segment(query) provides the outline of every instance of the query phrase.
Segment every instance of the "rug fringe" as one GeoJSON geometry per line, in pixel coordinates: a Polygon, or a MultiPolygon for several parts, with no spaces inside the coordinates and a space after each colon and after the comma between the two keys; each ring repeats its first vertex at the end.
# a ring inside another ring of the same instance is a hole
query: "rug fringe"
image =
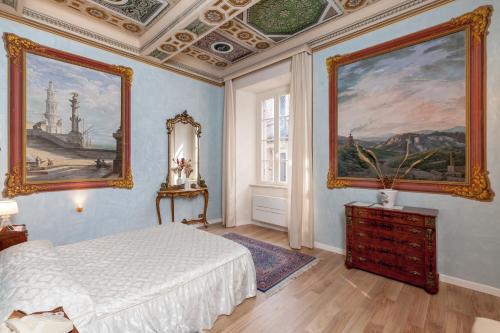
{"type": "Polygon", "coordinates": [[[269,297],[274,295],[287,286],[290,282],[294,280],[314,266],[319,263],[320,259],[316,257],[316,259],[307,264],[289,276],[284,280],[282,281],[263,293],[269,297]]]}

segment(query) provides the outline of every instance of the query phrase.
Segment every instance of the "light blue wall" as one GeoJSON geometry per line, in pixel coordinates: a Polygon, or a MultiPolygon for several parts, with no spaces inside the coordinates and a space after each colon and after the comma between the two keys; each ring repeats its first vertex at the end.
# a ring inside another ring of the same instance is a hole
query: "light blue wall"
{"type": "MultiPolygon", "coordinates": [[[[376,191],[360,189],[346,189],[328,190],[325,185],[328,166],[328,81],[325,63],[326,58],[333,55],[348,53],[381,43],[446,21],[485,4],[500,5],[500,1],[458,0],[452,3],[324,50],[314,54],[314,122],[315,204],[315,237],[317,242],[344,248],[344,214],[343,205],[351,201],[376,201],[376,191]]],[[[439,273],[493,286],[500,287],[500,206],[498,199],[490,203],[482,203],[450,196],[412,193],[400,193],[399,204],[439,209],[438,230],[438,267],[439,273]]],[[[500,196],[500,99],[500,6],[494,11],[488,37],[487,57],[487,115],[488,167],[493,188],[500,196]]]]}
{"type": "MultiPolygon", "coordinates": [[[[208,219],[221,218],[221,180],[223,101],[223,89],[141,63],[54,35],[6,20],[0,19],[0,33],[11,32],[48,46],[108,63],[128,66],[134,69],[134,76],[132,90],[132,168],[135,185],[133,190],[111,189],[88,190],[78,193],[71,191],[38,194],[17,198],[21,213],[14,217],[14,223],[25,223],[28,227],[31,239],[50,239],[56,244],[64,244],[127,230],[151,226],[157,223],[155,207],[155,193],[166,176],[167,150],[165,120],[186,109],[202,125],[201,152],[201,173],[206,180],[210,190],[210,198],[208,219]],[[74,197],[81,194],[87,197],[83,213],[79,214],[75,212],[74,197]]],[[[8,149],[7,130],[7,60],[3,45],[0,48],[0,131],[0,182],[4,182],[4,175],[7,171],[7,153],[8,149]]],[[[197,216],[203,206],[200,197],[193,206],[186,201],[176,200],[177,220],[197,216]]],[[[163,205],[164,219],[169,206],[165,201],[163,205]]]]}

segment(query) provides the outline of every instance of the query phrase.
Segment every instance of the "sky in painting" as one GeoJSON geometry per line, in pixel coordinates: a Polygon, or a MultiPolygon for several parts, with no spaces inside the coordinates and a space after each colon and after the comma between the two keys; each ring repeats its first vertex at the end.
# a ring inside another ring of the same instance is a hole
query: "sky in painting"
{"type": "MultiPolygon", "coordinates": [[[[84,119],[86,129],[91,128],[90,133],[93,146],[114,149],[117,141],[111,135],[119,129],[121,118],[121,77],[36,55],[27,53],[27,123],[34,123],[44,120],[45,104],[49,82],[53,82],[58,108],[58,112],[63,124],[63,133],[68,133],[71,129],[71,109],[69,100],[75,91],[79,94],[80,107],[79,111],[80,117],[84,119]]],[[[80,122],[80,129],[82,129],[83,122],[80,122]]]]}
{"type": "Polygon", "coordinates": [[[462,31],[446,36],[340,67],[338,71],[338,134],[347,137],[351,131],[355,138],[382,138],[397,134],[427,130],[443,130],[466,125],[465,42],[465,32],[462,31]]]}

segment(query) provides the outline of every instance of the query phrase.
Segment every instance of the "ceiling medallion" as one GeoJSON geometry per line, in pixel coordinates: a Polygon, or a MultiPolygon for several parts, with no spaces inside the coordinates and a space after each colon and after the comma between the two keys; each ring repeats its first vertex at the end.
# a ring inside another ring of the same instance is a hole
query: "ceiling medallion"
{"type": "Polygon", "coordinates": [[[99,19],[104,20],[108,18],[108,16],[104,11],[94,7],[88,7],[90,8],[86,8],[86,12],[90,15],[94,17],[99,19]]]}
{"type": "Polygon", "coordinates": [[[237,37],[242,40],[248,40],[252,38],[253,36],[252,34],[246,31],[242,31],[237,34],[237,37]]]}
{"type": "Polygon", "coordinates": [[[319,22],[330,3],[326,0],[262,0],[247,10],[247,23],[265,35],[293,35],[310,27],[319,22]]]}
{"type": "Polygon", "coordinates": [[[232,5],[237,7],[241,7],[245,6],[250,3],[250,0],[228,0],[228,2],[232,5]]]}
{"type": "Polygon", "coordinates": [[[218,23],[224,20],[224,14],[218,10],[212,9],[207,11],[204,14],[205,19],[209,22],[214,23],[218,23]]]}
{"type": "Polygon", "coordinates": [[[176,52],[177,51],[177,47],[173,45],[169,44],[164,44],[160,46],[161,49],[167,52],[172,53],[176,52]]]}
{"type": "Polygon", "coordinates": [[[211,45],[212,50],[219,53],[230,53],[234,48],[231,44],[224,42],[216,42],[211,45]]]}
{"type": "Polygon", "coordinates": [[[135,24],[126,22],[122,25],[124,29],[125,29],[131,32],[136,33],[140,32],[141,30],[139,26],[135,24]]]}
{"type": "Polygon", "coordinates": [[[189,42],[193,41],[193,36],[188,33],[184,32],[180,32],[175,34],[176,39],[182,42],[189,42]]]}
{"type": "Polygon", "coordinates": [[[362,6],[367,1],[365,0],[348,0],[343,3],[345,4],[343,4],[346,9],[351,10],[356,9],[362,6]]]}
{"type": "Polygon", "coordinates": [[[256,48],[261,50],[266,49],[270,47],[270,44],[266,42],[260,42],[256,44],[256,48]]]}

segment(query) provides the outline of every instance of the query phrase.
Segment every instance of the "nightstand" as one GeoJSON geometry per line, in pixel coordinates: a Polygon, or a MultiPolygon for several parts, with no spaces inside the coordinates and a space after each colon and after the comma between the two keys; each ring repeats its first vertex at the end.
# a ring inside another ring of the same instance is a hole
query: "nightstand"
{"type": "Polygon", "coordinates": [[[23,227],[23,231],[11,231],[4,227],[0,232],[0,251],[1,251],[11,246],[16,245],[20,243],[25,242],[28,240],[28,232],[25,226],[26,225],[13,225],[16,227],[23,227]]]}

